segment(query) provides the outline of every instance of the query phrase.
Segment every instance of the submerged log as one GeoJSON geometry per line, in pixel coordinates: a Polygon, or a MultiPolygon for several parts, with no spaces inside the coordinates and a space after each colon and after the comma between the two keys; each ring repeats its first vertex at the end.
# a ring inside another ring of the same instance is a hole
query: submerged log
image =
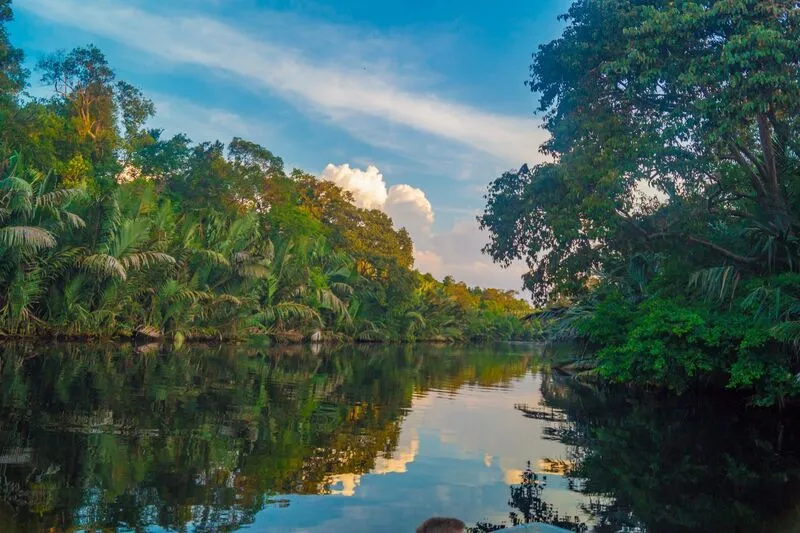
{"type": "Polygon", "coordinates": [[[150,326],[142,326],[134,329],[134,338],[142,338],[154,340],[158,340],[162,339],[164,335],[162,331],[154,327],[150,326]]]}

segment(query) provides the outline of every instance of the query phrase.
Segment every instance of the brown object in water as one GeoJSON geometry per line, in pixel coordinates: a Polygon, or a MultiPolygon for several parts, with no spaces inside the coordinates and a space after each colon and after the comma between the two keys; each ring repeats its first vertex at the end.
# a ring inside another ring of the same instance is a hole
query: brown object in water
{"type": "Polygon", "coordinates": [[[417,528],[416,533],[464,533],[466,526],[464,522],[455,518],[436,517],[428,519],[417,528]]]}

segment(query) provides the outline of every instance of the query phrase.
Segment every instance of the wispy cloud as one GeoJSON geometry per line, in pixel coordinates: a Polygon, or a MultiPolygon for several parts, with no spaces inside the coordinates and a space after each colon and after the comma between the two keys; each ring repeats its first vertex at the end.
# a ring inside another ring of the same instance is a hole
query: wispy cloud
{"type": "MultiPolygon", "coordinates": [[[[479,251],[488,236],[479,231],[475,217],[477,211],[456,205],[460,199],[470,197],[470,204],[484,192],[486,186],[462,182],[490,179],[505,169],[541,159],[537,149],[545,135],[532,117],[506,115],[485,110],[442,96],[440,75],[425,70],[424,55],[406,40],[408,35],[386,37],[377,32],[306,20],[298,15],[258,10],[244,25],[259,31],[250,31],[211,15],[177,9],[177,0],[165,2],[160,7],[144,10],[142,0],[20,0],[14,6],[48,23],[78,29],[85,33],[112,40],[133,51],[143,61],[164,71],[185,67],[192,73],[243,81],[240,85],[284,100],[315,120],[335,127],[348,138],[362,139],[369,147],[360,159],[350,152],[326,159],[356,163],[367,170],[341,166],[331,169],[328,178],[360,194],[359,198],[377,194],[374,207],[385,209],[399,225],[409,228],[415,242],[417,267],[441,278],[449,273],[472,284],[518,289],[523,265],[501,270],[479,251]],[[425,180],[439,176],[462,183],[448,185],[448,206],[430,206],[437,189],[425,180]],[[433,223],[435,212],[453,214],[438,225],[433,223]],[[406,180],[425,189],[396,184],[406,180]]],[[[250,114],[228,110],[162,93],[152,95],[159,112],[154,125],[166,127],[168,133],[187,132],[196,141],[244,136],[270,144],[280,136],[250,114]]],[[[184,0],[181,4],[195,10],[209,7],[207,3],[184,0]]],[[[230,8],[227,1],[221,4],[220,14],[230,8]]]]}
{"type": "Polygon", "coordinates": [[[461,144],[493,156],[512,167],[537,156],[537,148],[544,136],[533,119],[492,113],[402,86],[396,79],[375,74],[359,66],[347,68],[330,59],[320,63],[309,59],[296,47],[270,40],[269,36],[248,34],[235,27],[202,15],[187,14],[175,16],[157,15],[115,0],[26,0],[16,6],[50,22],[74,27],[114,40],[167,62],[203,67],[219,73],[231,74],[254,82],[284,97],[302,109],[323,114],[336,124],[360,118],[377,119],[461,144]]]}

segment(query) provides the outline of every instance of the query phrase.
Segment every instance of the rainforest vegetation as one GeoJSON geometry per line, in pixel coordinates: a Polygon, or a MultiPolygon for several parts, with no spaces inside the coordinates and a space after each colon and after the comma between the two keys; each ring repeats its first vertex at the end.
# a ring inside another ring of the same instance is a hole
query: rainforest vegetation
{"type": "Polygon", "coordinates": [[[528,85],[538,98],[541,117],[550,137],[541,147],[544,162],[501,175],[490,187],[482,224],[493,236],[486,251],[501,263],[524,258],[531,268],[525,282],[541,304],[550,304],[554,334],[583,338],[596,348],[592,361],[601,375],[617,381],[668,387],[678,392],[694,386],[725,386],[751,394],[755,403],[774,404],[800,393],[800,127],[800,7],[795,0],[577,0],[563,18],[566,28],[561,37],[540,47],[534,55],[528,85]]]}
{"type": "Polygon", "coordinates": [[[6,24],[12,19],[11,0],[0,0],[0,333],[6,336],[112,337],[137,335],[172,338],[239,338],[252,333],[299,341],[318,330],[326,338],[370,341],[510,339],[531,337],[531,327],[524,319],[531,307],[510,291],[471,288],[448,277],[442,282],[413,270],[413,242],[405,229],[395,230],[391,218],[379,211],[356,208],[348,192],[297,169],[288,171],[280,158],[258,144],[236,137],[226,145],[218,141],[196,143],[183,134],[168,137],[148,125],[157,122],[154,105],[138,88],[117,78],[101,51],[92,45],[43,57],[33,69],[26,69],[22,52],[10,43],[6,24]],[[27,92],[31,78],[49,88],[49,96],[35,98],[27,92]]]}

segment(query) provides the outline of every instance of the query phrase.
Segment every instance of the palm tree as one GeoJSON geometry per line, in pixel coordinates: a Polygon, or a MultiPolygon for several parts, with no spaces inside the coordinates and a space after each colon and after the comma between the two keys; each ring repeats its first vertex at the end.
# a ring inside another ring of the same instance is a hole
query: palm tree
{"type": "MultiPolygon", "coordinates": [[[[40,323],[35,307],[43,294],[44,282],[54,267],[47,262],[54,257],[58,235],[84,227],[84,221],[68,209],[71,200],[79,193],[75,190],[55,189],[55,178],[22,166],[19,156],[15,154],[10,160],[8,175],[0,183],[0,327],[15,332],[30,332],[40,323]]],[[[52,263],[60,265],[59,260],[52,263]]]]}
{"type": "Polygon", "coordinates": [[[260,284],[257,292],[259,296],[256,312],[251,318],[251,324],[256,331],[267,334],[282,333],[289,324],[304,323],[315,323],[322,325],[322,318],[317,311],[306,303],[297,300],[298,288],[298,264],[304,261],[303,247],[298,247],[294,242],[289,241],[274,247],[276,251],[270,266],[270,273],[260,284]]]}
{"type": "Polygon", "coordinates": [[[309,251],[303,265],[305,272],[304,280],[297,288],[296,295],[311,308],[318,309],[327,316],[329,325],[341,320],[348,323],[352,321],[348,308],[347,301],[353,294],[353,288],[351,284],[354,274],[354,261],[348,255],[328,249],[323,241],[317,240],[309,251]]]}

